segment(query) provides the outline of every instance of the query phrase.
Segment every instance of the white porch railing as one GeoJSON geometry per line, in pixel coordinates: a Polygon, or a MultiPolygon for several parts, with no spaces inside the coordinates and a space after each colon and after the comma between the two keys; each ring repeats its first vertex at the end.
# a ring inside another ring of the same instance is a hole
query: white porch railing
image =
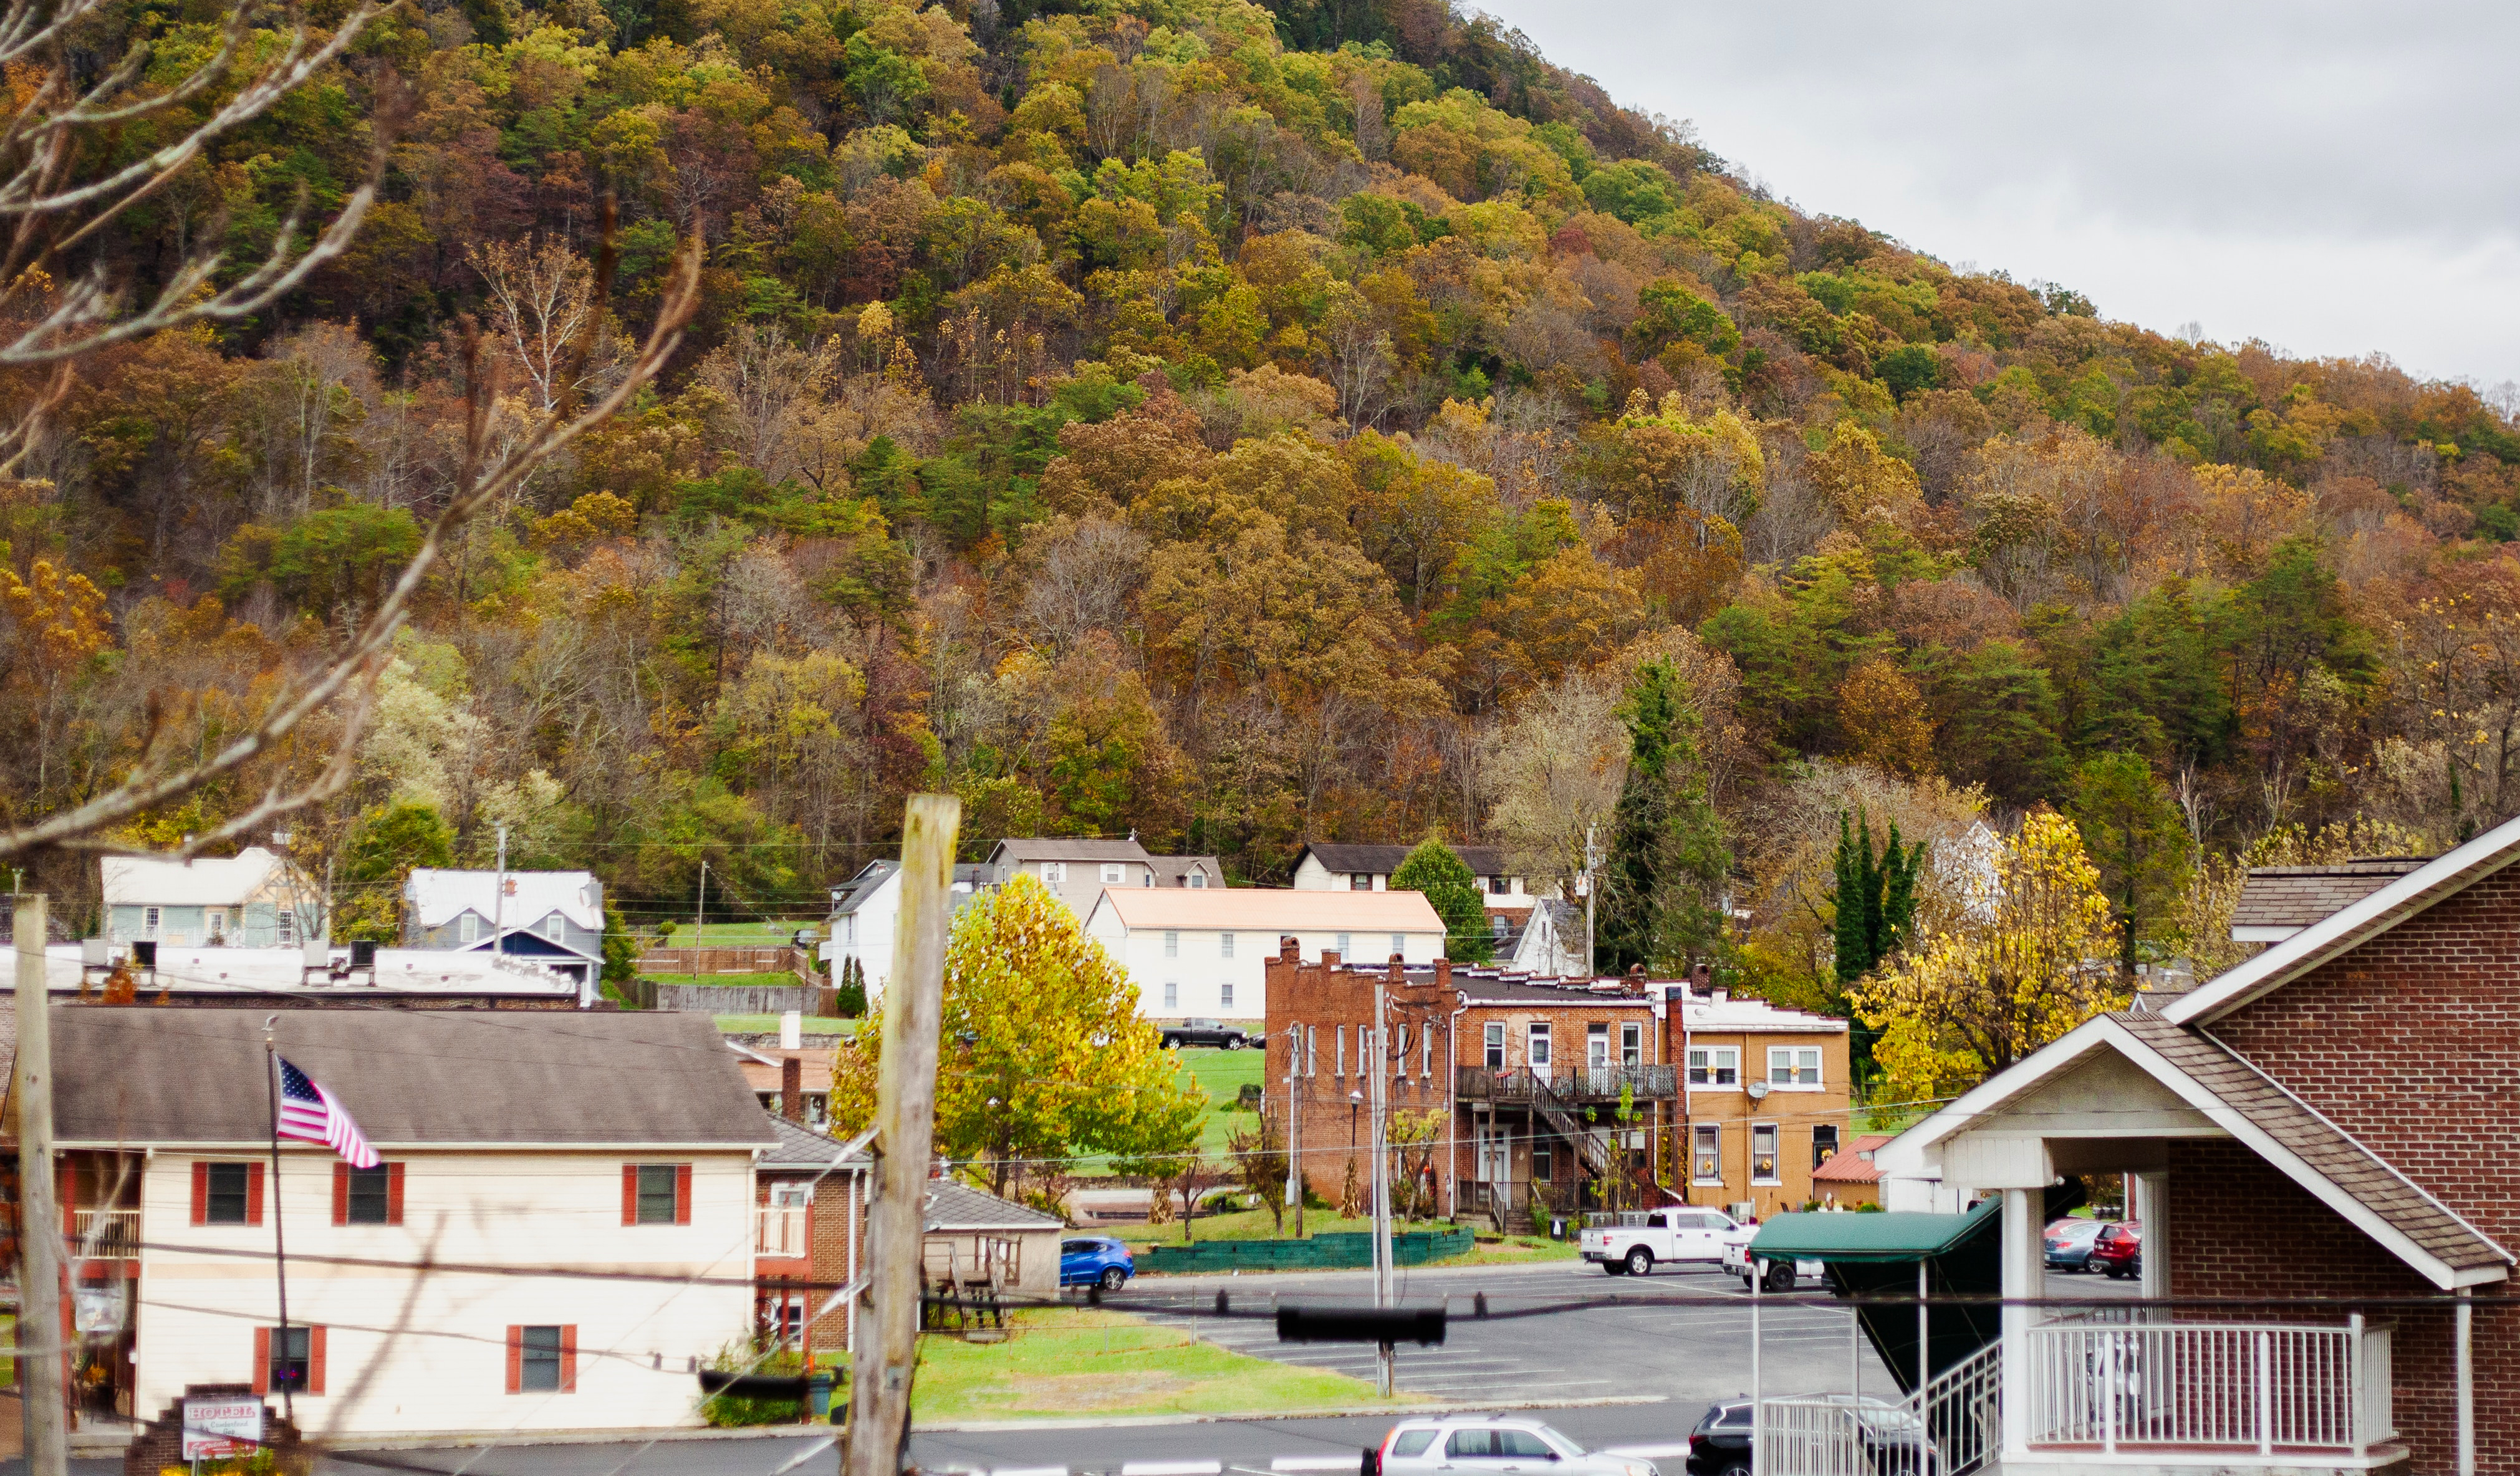
{"type": "Polygon", "coordinates": [[[70,1255],[112,1259],[137,1259],[139,1252],[141,1212],[137,1209],[78,1209],[73,1211],[70,1255]]]}
{"type": "Polygon", "coordinates": [[[1752,1449],[1760,1476],[1964,1476],[1986,1464],[2000,1442],[2001,1347],[1992,1344],[1931,1380],[1923,1391],[1897,1403],[1835,1394],[1761,1401],[1754,1417],[1752,1449]]]}
{"type": "Polygon", "coordinates": [[[2393,1438],[2391,1329],[2357,1317],[2344,1326],[2167,1323],[2045,1325],[2030,1329],[2026,1341],[2027,1440],[2035,1447],[2075,1447],[2105,1452],[2155,1447],[2240,1452],[2367,1454],[2371,1446],[2393,1438]]]}
{"type": "Polygon", "coordinates": [[[809,1254],[807,1206],[759,1206],[756,1211],[756,1255],[770,1257],[802,1257],[809,1254]]]}

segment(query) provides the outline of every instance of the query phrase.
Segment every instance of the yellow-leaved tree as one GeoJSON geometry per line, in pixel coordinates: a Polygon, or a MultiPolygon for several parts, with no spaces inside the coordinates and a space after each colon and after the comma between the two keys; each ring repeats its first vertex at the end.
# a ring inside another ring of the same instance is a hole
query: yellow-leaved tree
{"type": "MultiPolygon", "coordinates": [[[[1169,1159],[1193,1150],[1205,1096],[1178,1081],[1156,1026],[1138,1013],[1137,988],[1123,968],[1087,935],[1075,915],[1033,878],[1019,877],[970,903],[956,916],[948,947],[941,1021],[935,1143],[938,1153],[976,1165],[992,1191],[1004,1195],[1019,1176],[1056,1194],[1078,1154],[1108,1154],[1128,1165],[1169,1159]]],[[[832,1103],[834,1125],[845,1137],[874,1118],[882,1025],[879,1004],[834,1062],[832,1103]]]]}
{"type": "Polygon", "coordinates": [[[1850,990],[1850,999],[1866,1022],[1881,1032],[1873,1051],[1894,1099],[1920,1100],[1956,1095],[2027,1056],[2096,1014],[2125,1006],[2128,997],[2114,964],[2118,945],[2108,901],[2072,822],[2044,809],[2026,818],[2018,833],[1997,845],[1970,876],[1942,878],[1958,900],[1893,962],[1850,990]]]}

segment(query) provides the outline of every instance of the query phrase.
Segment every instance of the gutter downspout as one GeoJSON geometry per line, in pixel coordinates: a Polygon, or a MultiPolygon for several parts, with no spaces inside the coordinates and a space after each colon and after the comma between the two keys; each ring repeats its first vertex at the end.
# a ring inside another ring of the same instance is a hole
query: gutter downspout
{"type": "MultiPolygon", "coordinates": [[[[1449,1122],[1452,1113],[1459,1110],[1458,1084],[1459,1066],[1459,1022],[1469,1006],[1466,991],[1456,991],[1458,1006],[1448,1020],[1448,1071],[1447,1090],[1449,1122]]],[[[1447,1214],[1458,1223],[1459,1215],[1458,1193],[1459,1152],[1458,1141],[1454,1152],[1448,1154],[1447,1214]]],[[[1471,1147],[1475,1164],[1478,1150],[1474,1115],[1471,1147]]]]}
{"type": "Polygon", "coordinates": [[[1685,978],[1681,983],[1682,1005],[1678,1014],[1683,1040],[1683,1051],[1676,1069],[1676,1089],[1681,1126],[1681,1190],[1685,1204],[1693,1204],[1694,1174],[1693,1153],[1693,1120],[1690,1108],[1687,1076],[1690,1038],[1687,1017],[1687,1006],[1693,994],[1690,983],[1685,978]]]}
{"type": "Polygon", "coordinates": [[[2455,1311],[2456,1430],[2456,1470],[2459,1476],[2476,1476],[2477,1464],[2474,1372],[2472,1338],[2473,1299],[2470,1287],[2457,1287],[2455,1311]]]}

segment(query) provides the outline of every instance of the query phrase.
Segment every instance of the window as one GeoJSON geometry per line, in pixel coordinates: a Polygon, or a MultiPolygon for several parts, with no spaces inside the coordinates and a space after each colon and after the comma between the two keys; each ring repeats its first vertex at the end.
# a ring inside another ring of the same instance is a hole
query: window
{"type": "Polygon", "coordinates": [[[146,907],[144,911],[144,936],[151,939],[158,938],[160,926],[160,909],[157,907],[146,907]]]}
{"type": "Polygon", "coordinates": [[[1163,1007],[1169,1011],[1179,1010],[1179,986],[1177,981],[1167,981],[1163,986],[1163,1007]]]}
{"type": "Polygon", "coordinates": [[[1389,1454],[1395,1457],[1415,1457],[1420,1455],[1432,1442],[1438,1432],[1434,1430],[1413,1430],[1400,1433],[1393,1441],[1389,1454]]]}
{"type": "Polygon", "coordinates": [[[1040,872],[1043,881],[1055,889],[1064,881],[1064,864],[1060,862],[1045,862],[1041,864],[1040,872]]]}
{"type": "Polygon", "coordinates": [[[1625,1022],[1620,1026],[1621,1048],[1621,1065],[1632,1069],[1642,1067],[1642,1024],[1637,1022],[1625,1022]]]}
{"type": "Polygon", "coordinates": [[[1779,1087],[1818,1088],[1821,1084],[1821,1051],[1815,1048],[1771,1048],[1768,1052],[1770,1085],[1779,1087]]]}
{"type": "Polygon", "coordinates": [[[1371,875],[1366,873],[1353,873],[1348,877],[1350,890],[1365,890],[1369,891],[1372,889],[1372,880],[1371,875]]]}
{"type": "Polygon", "coordinates": [[[1431,1076],[1431,1044],[1434,1032],[1431,1027],[1420,1032],[1420,1077],[1425,1078],[1431,1076]]]}
{"type": "MultiPolygon", "coordinates": [[[[481,918],[475,914],[467,911],[459,919],[458,938],[460,943],[470,944],[479,941],[481,934],[481,918]]],[[[284,911],[281,916],[285,917],[287,915],[284,911]]]]}
{"type": "Polygon", "coordinates": [[[562,942],[564,936],[564,920],[561,914],[555,913],[546,917],[542,925],[543,934],[549,941],[562,942]]]}
{"type": "Polygon", "coordinates": [[[1551,1039],[1551,1026],[1545,1022],[1536,1022],[1528,1025],[1527,1044],[1527,1059],[1535,1072],[1546,1072],[1552,1063],[1551,1039]]]}
{"type": "Polygon", "coordinates": [[[210,908],[205,911],[205,924],[210,938],[215,942],[223,940],[226,928],[226,914],[223,908],[210,908]]]}
{"type": "Polygon", "coordinates": [[[402,1223],[403,1163],[381,1164],[371,1169],[356,1169],[345,1163],[334,1164],[333,1207],[334,1225],[398,1225],[402,1223]]]}
{"type": "Polygon", "coordinates": [[[1335,940],[1336,951],[1342,960],[1346,960],[1350,957],[1351,949],[1351,936],[1346,933],[1338,933],[1335,940]]]}
{"type": "Polygon", "coordinates": [[[857,934],[858,917],[854,913],[843,916],[839,920],[836,941],[843,947],[855,947],[858,941],[857,934]]]}
{"type": "Polygon", "coordinates": [[[1307,1077],[1318,1076],[1317,1043],[1317,1028],[1306,1025],[1303,1029],[1305,1071],[1307,1077]]]}
{"type": "Polygon", "coordinates": [[[1831,1161],[1838,1152],[1839,1144],[1839,1130],[1835,1125],[1822,1124],[1813,1127],[1813,1163],[1815,1168],[1831,1161]]]}
{"type": "Polygon", "coordinates": [[[1399,933],[1392,933],[1390,937],[1391,946],[1390,951],[1391,955],[1405,958],[1406,950],[1406,935],[1399,933]]]}
{"type": "Polygon", "coordinates": [[[1102,882],[1106,885],[1120,885],[1125,879],[1125,864],[1107,863],[1102,865],[1101,872],[1102,882]]]}
{"type": "Polygon", "coordinates": [[[625,1164],[623,1174],[623,1225],[686,1225],[690,1223],[691,1170],[690,1164],[625,1164]]]}
{"type": "Polygon", "coordinates": [[[292,908],[285,906],[277,911],[278,944],[283,947],[294,946],[296,917],[292,908]]]}
{"type": "Polygon", "coordinates": [[[1179,958],[1180,938],[1178,930],[1166,930],[1163,935],[1163,957],[1168,958],[1179,958]]]}
{"type": "Polygon", "coordinates": [[[573,1324],[553,1325],[510,1325],[507,1340],[508,1393],[566,1393],[575,1391],[576,1328],[573,1324]]]}
{"type": "Polygon", "coordinates": [[[1534,1137],[1531,1147],[1532,1177],[1537,1181],[1553,1181],[1553,1149],[1551,1141],[1534,1137]]]}
{"type": "Polygon", "coordinates": [[[1606,1069],[1609,1063],[1609,1028],[1607,1023],[1597,1022],[1587,1025],[1587,1053],[1586,1060],[1588,1069],[1598,1071],[1606,1069]]]}
{"type": "Polygon", "coordinates": [[[1235,957],[1235,934],[1228,932],[1219,934],[1219,957],[1225,959],[1231,959],[1235,957]]]}
{"type": "Polygon", "coordinates": [[[1484,1051],[1486,1068],[1492,1071],[1500,1071],[1506,1069],[1506,1025],[1500,1021],[1484,1025],[1484,1051]]]}
{"type": "Polygon", "coordinates": [[[1347,1026],[1341,1025],[1336,1028],[1336,1053],[1334,1059],[1334,1076],[1343,1077],[1346,1073],[1347,1048],[1347,1026]]]}
{"type": "Polygon", "coordinates": [[[791,1209],[809,1207],[812,1200],[813,1186],[811,1183],[781,1183],[772,1185],[769,1189],[769,1202],[772,1207],[791,1209]]]}
{"type": "Polygon", "coordinates": [[[1780,1183],[1778,1149],[1778,1130],[1775,1124],[1753,1125],[1751,1132],[1751,1182],[1755,1185],[1773,1185],[1780,1183]]]}
{"type": "Polygon", "coordinates": [[[1706,1048],[1692,1047],[1688,1051],[1688,1084],[1692,1086],[1732,1086],[1738,1083],[1738,1048],[1706,1048]]]}
{"type": "Polygon", "coordinates": [[[1201,871],[1193,870],[1189,873],[1187,884],[1191,889],[1204,889],[1207,883],[1205,873],[1201,871]]]}
{"type": "Polygon", "coordinates": [[[195,1162],[193,1170],[192,1220],[195,1225],[260,1225],[261,1218],[264,1164],[249,1162],[195,1162]]]}
{"type": "Polygon", "coordinates": [[[1220,983],[1220,1008],[1232,1009],[1235,1005],[1235,986],[1231,981],[1220,983]]]}
{"type": "Polygon", "coordinates": [[[1721,1131],[1718,1125],[1702,1124],[1692,1126],[1692,1176],[1694,1184],[1702,1185],[1720,1185],[1723,1182],[1721,1159],[1721,1131]]]}
{"type": "Polygon", "coordinates": [[[287,1391],[313,1396],[324,1394],[325,1327],[292,1324],[287,1328],[285,1340],[279,1327],[254,1328],[255,1349],[253,1393],[263,1394],[287,1391]]]}

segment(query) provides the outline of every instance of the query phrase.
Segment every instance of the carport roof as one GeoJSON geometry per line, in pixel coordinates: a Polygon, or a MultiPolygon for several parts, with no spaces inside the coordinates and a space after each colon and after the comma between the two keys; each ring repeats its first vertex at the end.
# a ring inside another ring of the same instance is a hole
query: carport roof
{"type": "Polygon", "coordinates": [[[1778,1260],[1788,1258],[1828,1262],[1912,1262],[1945,1255],[2001,1211],[2001,1200],[1991,1199],[1960,1215],[1912,1212],[1798,1212],[1779,1215],[1763,1224],[1749,1250],[1755,1255],[1778,1260]]]}

